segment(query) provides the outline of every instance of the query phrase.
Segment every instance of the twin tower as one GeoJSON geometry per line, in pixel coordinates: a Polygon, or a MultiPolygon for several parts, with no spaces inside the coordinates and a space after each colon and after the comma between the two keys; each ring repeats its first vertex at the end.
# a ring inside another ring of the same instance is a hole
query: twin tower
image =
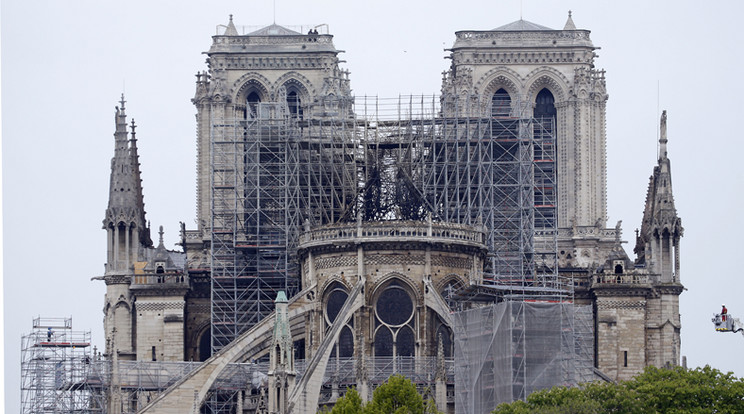
{"type": "Polygon", "coordinates": [[[231,20],[212,40],[205,71],[198,73],[193,102],[197,111],[197,229],[181,228],[181,253],[152,243],[146,222],[133,121],[127,126],[124,98],[116,111],[115,155],[112,161],[111,187],[104,225],[108,236],[104,317],[108,358],[155,361],[205,360],[270,315],[280,290],[290,297],[302,291],[315,305],[292,329],[295,357],[311,358],[340,307],[355,285],[341,269],[365,258],[366,296],[334,353],[432,357],[440,346],[451,346],[453,332],[441,312],[427,313],[426,296],[431,288],[453,309],[471,306],[455,303],[467,297],[467,286],[487,286],[498,295],[537,299],[555,296],[594,308],[594,366],[615,381],[629,378],[648,365],[678,365],[680,356],[679,280],[679,242],[683,230],[674,206],[667,149],[666,114],[662,117],[659,163],[654,167],[632,261],[621,246],[621,226],[607,227],[606,131],[606,73],[595,68],[596,49],[587,30],[576,28],[570,15],[561,31],[521,20],[488,31],[457,31],[438,97],[405,97],[387,111],[382,103],[355,99],[326,25],[295,30],[277,25],[242,34],[231,20]],[[362,228],[381,229],[392,222],[411,231],[388,245],[377,239],[374,257],[348,255],[342,246],[308,265],[314,245],[302,241],[332,227],[345,242],[362,228]],[[476,244],[425,241],[439,227],[441,240],[482,232],[476,244]],[[391,325],[383,320],[397,317],[396,306],[410,310],[411,318],[391,325]],[[388,327],[390,350],[375,339],[383,324],[388,327]],[[418,257],[416,252],[427,245],[439,253],[418,257]],[[448,270],[432,274],[431,266],[448,270]],[[378,300],[391,302],[378,309],[378,300]]]}

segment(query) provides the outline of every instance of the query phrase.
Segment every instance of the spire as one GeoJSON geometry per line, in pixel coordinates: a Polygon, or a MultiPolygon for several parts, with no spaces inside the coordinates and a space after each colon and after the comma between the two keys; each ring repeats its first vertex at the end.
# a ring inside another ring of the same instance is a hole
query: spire
{"type": "Polygon", "coordinates": [[[660,131],[658,163],[654,168],[649,183],[641,230],[634,251],[638,256],[637,263],[646,263],[653,273],[661,275],[661,281],[666,282],[679,282],[679,241],[683,234],[683,229],[674,204],[671,171],[671,163],[667,155],[667,118],[666,111],[663,111],[660,121],[660,131]]]}
{"type": "Polygon", "coordinates": [[[132,119],[131,130],[131,140],[129,136],[125,107],[126,102],[123,93],[119,105],[115,111],[115,142],[114,155],[111,162],[110,189],[108,204],[103,223],[103,228],[109,230],[109,253],[107,270],[125,271],[138,259],[138,246],[151,246],[152,242],[146,227],[144,206],[135,133],[136,125],[132,119]]]}
{"type": "Polygon", "coordinates": [[[576,27],[572,19],[572,12],[570,9],[568,12],[568,17],[563,29],[564,30],[576,30],[576,27]]]}
{"type": "Polygon", "coordinates": [[[226,28],[224,35],[227,36],[238,36],[239,34],[233,22],[233,16],[231,13],[229,16],[229,22],[226,28]]]}

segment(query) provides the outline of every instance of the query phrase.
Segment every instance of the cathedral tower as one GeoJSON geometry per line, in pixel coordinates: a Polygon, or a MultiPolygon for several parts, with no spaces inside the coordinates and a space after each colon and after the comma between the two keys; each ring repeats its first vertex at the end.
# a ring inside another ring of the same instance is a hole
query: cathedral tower
{"type": "Polygon", "coordinates": [[[351,101],[348,73],[339,68],[339,54],[325,25],[297,31],[275,24],[241,35],[231,18],[222,33],[215,36],[207,55],[208,72],[198,73],[194,102],[197,109],[197,232],[186,232],[196,236],[185,244],[191,269],[208,269],[211,285],[212,350],[219,350],[274,310],[274,299],[280,290],[291,296],[298,292],[300,282],[295,255],[300,226],[306,219],[314,225],[334,222],[347,213],[356,187],[353,166],[342,162],[348,153],[347,149],[335,150],[334,145],[350,145],[346,135],[327,135],[326,130],[339,121],[351,118],[351,101]]]}
{"type": "Polygon", "coordinates": [[[449,57],[452,61],[450,69],[444,73],[442,90],[444,107],[463,116],[483,115],[498,118],[532,118],[542,125],[542,133],[553,136],[555,150],[554,171],[546,170],[551,184],[535,194],[536,210],[547,207],[555,208],[559,235],[559,258],[563,267],[590,267],[599,265],[612,247],[615,229],[607,229],[605,112],[607,97],[604,72],[594,68],[595,48],[590,38],[590,31],[576,28],[570,14],[562,31],[521,20],[487,31],[458,31],[449,57]],[[605,253],[599,255],[596,247],[601,244],[605,253]],[[543,192],[549,203],[540,203],[543,192]]]}

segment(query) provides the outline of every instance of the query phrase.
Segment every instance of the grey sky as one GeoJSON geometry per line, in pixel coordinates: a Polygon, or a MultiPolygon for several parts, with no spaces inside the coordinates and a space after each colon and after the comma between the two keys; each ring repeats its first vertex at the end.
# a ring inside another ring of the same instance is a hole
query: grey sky
{"type": "MultiPolygon", "coordinates": [[[[195,212],[195,170],[194,73],[206,69],[202,52],[208,49],[217,24],[226,24],[231,12],[237,25],[265,26],[273,22],[272,0],[203,2],[187,1],[39,1],[3,0],[1,5],[4,269],[6,412],[19,412],[20,340],[35,316],[72,316],[75,329],[92,329],[95,344],[102,345],[103,284],[89,279],[102,274],[105,257],[105,234],[101,227],[107,200],[110,160],[113,153],[114,108],[123,89],[126,94],[128,115],[137,121],[147,217],[154,229],[163,224],[169,249],[175,246],[179,220],[192,229],[195,212]]],[[[714,333],[710,318],[725,302],[731,314],[744,316],[744,280],[737,276],[739,245],[736,228],[738,209],[744,204],[741,154],[740,109],[743,32],[740,19],[744,8],[741,2],[643,1],[523,1],[523,18],[556,29],[562,28],[570,8],[577,27],[591,30],[593,43],[600,48],[596,66],[606,69],[609,95],[607,110],[609,228],[622,219],[627,251],[632,252],[635,228],[639,228],[649,176],[655,163],[659,109],[668,109],[669,153],[672,163],[676,206],[686,231],[681,244],[681,280],[688,290],[681,296],[682,352],[691,367],[707,364],[744,377],[744,361],[739,356],[744,340],[740,335],[714,333]]],[[[520,18],[520,0],[443,2],[382,0],[360,1],[276,1],[276,23],[286,25],[328,24],[351,76],[353,93],[395,98],[400,94],[437,94],[447,62],[443,48],[453,45],[455,30],[495,28],[520,18]]]]}

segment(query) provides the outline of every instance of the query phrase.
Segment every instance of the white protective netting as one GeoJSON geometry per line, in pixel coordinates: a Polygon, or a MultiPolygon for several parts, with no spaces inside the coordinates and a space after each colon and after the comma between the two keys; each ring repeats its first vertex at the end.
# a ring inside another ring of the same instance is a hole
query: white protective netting
{"type": "Polygon", "coordinates": [[[456,413],[489,413],[500,403],[523,399],[533,391],[559,385],[572,385],[592,379],[593,336],[591,332],[591,308],[587,306],[577,306],[572,303],[509,301],[461,312],[455,313],[455,401],[456,413]]]}

